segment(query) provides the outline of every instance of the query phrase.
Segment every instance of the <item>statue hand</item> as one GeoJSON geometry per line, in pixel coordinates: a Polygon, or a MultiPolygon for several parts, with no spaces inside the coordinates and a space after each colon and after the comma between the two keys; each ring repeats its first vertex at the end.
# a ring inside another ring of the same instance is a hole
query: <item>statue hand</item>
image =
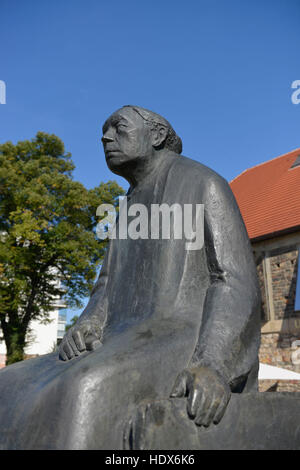
{"type": "Polygon", "coordinates": [[[198,366],[184,370],[177,378],[170,397],[182,397],[187,396],[187,411],[190,418],[194,420],[195,424],[199,426],[209,426],[211,423],[218,424],[223,416],[231,396],[231,392],[230,388],[221,375],[212,369],[198,366]]]}
{"type": "Polygon", "coordinates": [[[66,361],[78,356],[82,353],[87,350],[94,350],[98,348],[101,344],[100,339],[100,328],[96,326],[94,322],[87,320],[81,321],[79,320],[74,326],[69,329],[62,340],[59,347],[59,356],[62,360],[66,361]]]}

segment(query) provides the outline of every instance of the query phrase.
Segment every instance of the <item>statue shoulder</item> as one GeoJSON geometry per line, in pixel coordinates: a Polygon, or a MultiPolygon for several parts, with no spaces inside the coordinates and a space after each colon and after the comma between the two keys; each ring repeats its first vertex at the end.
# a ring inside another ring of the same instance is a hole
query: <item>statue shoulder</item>
{"type": "Polygon", "coordinates": [[[201,163],[189,158],[184,156],[180,156],[176,161],[176,170],[184,176],[184,180],[189,182],[189,185],[192,184],[200,185],[204,190],[204,187],[207,191],[209,188],[213,188],[222,192],[226,191],[232,192],[228,183],[223,177],[213,170],[205,165],[201,163]]]}

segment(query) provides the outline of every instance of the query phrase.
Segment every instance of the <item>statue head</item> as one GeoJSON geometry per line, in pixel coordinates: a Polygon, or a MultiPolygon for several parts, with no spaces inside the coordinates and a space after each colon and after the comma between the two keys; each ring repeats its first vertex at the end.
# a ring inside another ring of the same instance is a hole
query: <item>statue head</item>
{"type": "Polygon", "coordinates": [[[110,169],[115,172],[121,174],[122,168],[131,165],[136,165],[146,159],[155,155],[158,151],[167,150],[180,154],[182,150],[182,142],[168,121],[161,116],[153,112],[137,106],[126,105],[115,112],[108,118],[103,127],[103,135],[102,140],[107,163],[110,169]]]}

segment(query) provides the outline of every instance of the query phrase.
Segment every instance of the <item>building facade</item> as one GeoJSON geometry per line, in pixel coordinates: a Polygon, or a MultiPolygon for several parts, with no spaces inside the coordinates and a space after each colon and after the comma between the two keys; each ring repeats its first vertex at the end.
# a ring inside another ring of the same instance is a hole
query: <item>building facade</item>
{"type": "MultiPolygon", "coordinates": [[[[245,171],[230,183],[241,210],[252,246],[256,262],[262,297],[260,362],[300,373],[300,261],[299,257],[300,247],[300,149],[293,151],[245,171]]],[[[300,391],[300,381],[270,381],[260,382],[261,391],[269,389],[280,391],[300,391]]]]}
{"type": "MultiPolygon", "coordinates": [[[[24,352],[26,358],[37,357],[35,356],[46,354],[53,352],[63,337],[65,332],[66,320],[65,305],[56,300],[55,307],[49,315],[49,320],[46,324],[37,320],[33,320],[30,324],[30,331],[27,336],[27,345],[24,352]]],[[[6,359],[6,347],[4,341],[0,341],[0,368],[5,367],[6,359]]],[[[0,336],[2,336],[1,329],[0,330],[0,336]]]]}

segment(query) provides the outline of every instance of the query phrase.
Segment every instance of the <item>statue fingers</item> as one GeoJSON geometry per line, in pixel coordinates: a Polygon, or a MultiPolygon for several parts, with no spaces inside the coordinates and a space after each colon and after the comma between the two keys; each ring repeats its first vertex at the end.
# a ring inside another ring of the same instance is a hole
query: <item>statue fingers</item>
{"type": "Polygon", "coordinates": [[[82,352],[86,350],[86,347],[84,339],[82,334],[80,330],[78,329],[76,329],[73,333],[72,338],[73,336],[73,340],[79,352],[82,352]]]}
{"type": "Polygon", "coordinates": [[[145,438],[144,434],[145,428],[146,414],[148,409],[148,405],[142,404],[137,409],[131,417],[126,426],[124,431],[123,438],[123,450],[140,450],[144,449],[144,443],[145,445],[144,438],[145,438]]]}
{"type": "Polygon", "coordinates": [[[66,339],[65,338],[62,348],[63,350],[69,360],[73,358],[75,355],[70,345],[68,340],[66,339]]]}
{"type": "Polygon", "coordinates": [[[125,425],[125,426],[123,434],[123,450],[132,450],[132,444],[133,438],[132,440],[133,428],[133,418],[129,419],[125,425]]]}
{"type": "Polygon", "coordinates": [[[194,419],[195,418],[196,418],[203,408],[208,400],[208,398],[204,392],[203,390],[193,388],[190,392],[187,399],[187,412],[190,418],[194,419]]]}
{"type": "Polygon", "coordinates": [[[73,338],[73,336],[71,333],[70,336],[68,338],[68,342],[75,356],[76,356],[80,355],[80,351],[79,351],[75,342],[73,338]]]}
{"type": "Polygon", "coordinates": [[[223,397],[222,397],[219,405],[215,413],[213,420],[214,424],[218,424],[221,420],[223,417],[229,402],[231,395],[230,391],[229,393],[224,393],[223,397]]]}
{"type": "Polygon", "coordinates": [[[97,336],[93,334],[89,334],[85,339],[85,341],[86,349],[89,351],[94,351],[99,348],[102,344],[100,340],[97,336]]]}
{"type": "Polygon", "coordinates": [[[63,347],[64,345],[64,339],[60,345],[59,350],[59,358],[64,361],[67,361],[68,359],[68,358],[65,352],[64,351],[63,347]]]}
{"type": "Polygon", "coordinates": [[[203,426],[208,427],[212,422],[214,418],[216,412],[220,404],[221,398],[221,397],[215,394],[214,394],[212,398],[206,403],[203,405],[202,410],[199,410],[199,412],[195,420],[195,423],[199,426],[203,426]]]}

